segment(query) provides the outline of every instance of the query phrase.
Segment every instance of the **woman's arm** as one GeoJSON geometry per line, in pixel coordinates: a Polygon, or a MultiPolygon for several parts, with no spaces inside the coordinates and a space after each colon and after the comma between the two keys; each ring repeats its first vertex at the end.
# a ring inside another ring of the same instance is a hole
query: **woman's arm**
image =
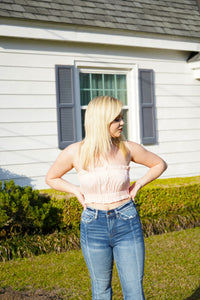
{"type": "Polygon", "coordinates": [[[132,161],[139,164],[149,167],[149,170],[139,179],[130,187],[130,196],[134,199],[139,189],[157,178],[167,169],[167,165],[165,161],[157,155],[147,150],[139,144],[131,142],[127,142],[129,143],[127,145],[130,152],[131,158],[132,161]]]}
{"type": "Polygon", "coordinates": [[[66,148],[61,152],[56,160],[50,168],[46,176],[45,182],[53,189],[74,194],[78,199],[78,200],[85,209],[84,198],[84,197],[80,190],[80,187],[73,184],[63,179],[62,180],[62,176],[72,169],[75,165],[75,161],[77,157],[77,154],[79,150],[79,143],[76,143],[71,145],[66,148]]]}

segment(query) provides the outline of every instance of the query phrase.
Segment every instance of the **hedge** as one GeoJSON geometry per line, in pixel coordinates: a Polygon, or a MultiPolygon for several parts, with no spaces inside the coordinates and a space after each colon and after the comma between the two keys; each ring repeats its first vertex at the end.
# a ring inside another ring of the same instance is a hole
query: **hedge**
{"type": "MultiPolygon", "coordinates": [[[[135,201],[141,220],[145,237],[156,234],[160,234],[172,231],[200,226],[200,185],[195,184],[182,187],[159,188],[143,189],[139,192],[135,199],[135,201]]],[[[81,214],[82,209],[76,198],[72,198],[65,203],[63,211],[63,218],[68,226],[78,232],[81,214]]]]}
{"type": "MultiPolygon", "coordinates": [[[[79,228],[82,208],[76,198],[72,197],[68,200],[63,198],[59,199],[45,195],[41,195],[38,191],[34,190],[30,187],[21,187],[11,182],[5,182],[4,187],[0,186],[0,238],[1,242],[0,249],[0,260],[6,260],[18,257],[26,257],[52,251],[60,252],[78,248],[80,244],[79,240],[80,232],[79,228]]],[[[155,234],[161,234],[167,232],[200,226],[200,184],[193,184],[185,186],[161,188],[162,187],[152,188],[145,187],[141,190],[136,197],[135,202],[140,215],[145,237],[155,234]]]]}
{"type": "Polygon", "coordinates": [[[143,227],[144,234],[146,237],[155,234],[160,234],[172,231],[200,226],[200,185],[196,184],[182,187],[159,188],[151,189],[144,189],[140,191],[136,198],[136,202],[141,219],[143,227]]]}

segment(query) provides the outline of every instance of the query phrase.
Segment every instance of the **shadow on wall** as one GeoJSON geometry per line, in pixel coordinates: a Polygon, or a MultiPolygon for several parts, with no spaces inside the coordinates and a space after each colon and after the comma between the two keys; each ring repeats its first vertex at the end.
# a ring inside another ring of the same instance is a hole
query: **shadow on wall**
{"type": "Polygon", "coordinates": [[[7,181],[14,180],[15,183],[21,186],[32,186],[32,181],[29,177],[18,175],[20,174],[13,173],[5,169],[1,168],[0,169],[0,181],[4,183],[4,181],[7,181]]]}
{"type": "Polygon", "coordinates": [[[200,298],[200,285],[195,292],[190,296],[189,297],[184,299],[185,300],[199,300],[200,298]]]}

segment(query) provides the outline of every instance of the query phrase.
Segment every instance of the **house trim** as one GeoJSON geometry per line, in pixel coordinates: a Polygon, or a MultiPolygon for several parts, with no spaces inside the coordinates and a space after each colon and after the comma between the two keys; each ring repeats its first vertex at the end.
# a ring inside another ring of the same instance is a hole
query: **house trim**
{"type": "Polygon", "coordinates": [[[124,46],[135,47],[152,48],[173,50],[192,51],[200,52],[200,39],[185,37],[180,37],[168,35],[152,34],[140,33],[107,29],[101,29],[84,27],[77,26],[59,25],[45,24],[40,22],[32,24],[31,22],[21,21],[16,22],[9,19],[0,26],[0,36],[5,37],[46,40],[68,42],[76,42],[98,44],[124,46]]]}

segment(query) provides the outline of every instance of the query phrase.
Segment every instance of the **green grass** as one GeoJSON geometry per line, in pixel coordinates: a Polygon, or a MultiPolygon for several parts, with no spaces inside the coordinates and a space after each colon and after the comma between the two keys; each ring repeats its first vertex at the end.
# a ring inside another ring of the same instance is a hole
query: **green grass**
{"type": "MultiPolygon", "coordinates": [[[[145,238],[146,252],[146,259],[144,285],[146,300],[150,299],[169,300],[195,300],[200,299],[199,283],[200,273],[200,247],[199,243],[200,233],[200,228],[196,228],[145,238]]],[[[87,269],[80,249],[64,253],[58,254],[53,253],[25,259],[19,259],[0,263],[0,286],[5,288],[9,286],[17,290],[31,289],[32,290],[41,289],[50,290],[55,289],[63,292],[63,299],[91,299],[90,285],[90,281],[87,269]]],[[[113,299],[123,299],[118,276],[114,267],[113,282],[113,288],[114,294],[113,299]]]]}

